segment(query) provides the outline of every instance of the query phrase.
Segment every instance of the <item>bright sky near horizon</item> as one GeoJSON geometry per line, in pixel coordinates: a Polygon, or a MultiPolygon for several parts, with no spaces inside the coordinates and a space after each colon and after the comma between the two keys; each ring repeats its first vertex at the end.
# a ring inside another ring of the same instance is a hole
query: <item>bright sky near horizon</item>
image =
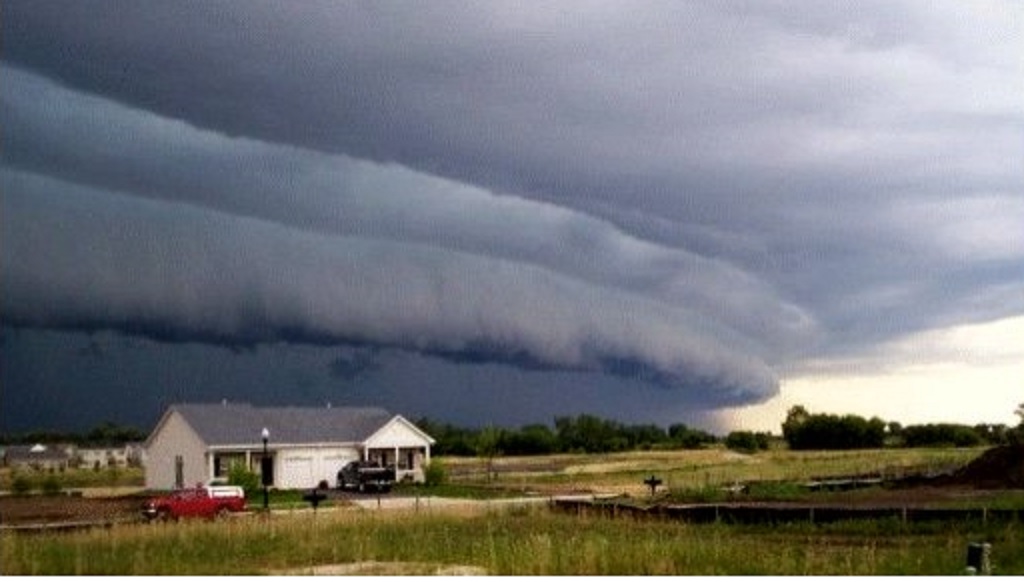
{"type": "Polygon", "coordinates": [[[974,324],[921,333],[879,346],[871,355],[851,360],[830,362],[827,369],[796,374],[782,380],[780,394],[766,403],[744,408],[722,410],[719,414],[723,425],[779,433],[789,407],[803,404],[811,413],[854,414],[908,424],[951,422],[970,424],[1003,424],[1014,426],[1022,420],[1013,413],[1024,399],[1024,317],[1015,317],[982,324],[974,324]]]}

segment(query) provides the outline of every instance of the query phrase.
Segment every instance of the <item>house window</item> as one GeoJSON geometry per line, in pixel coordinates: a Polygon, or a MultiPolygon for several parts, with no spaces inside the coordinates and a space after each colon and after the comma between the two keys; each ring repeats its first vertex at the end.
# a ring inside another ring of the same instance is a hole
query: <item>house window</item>
{"type": "Polygon", "coordinates": [[[175,457],[175,488],[180,489],[184,487],[184,467],[183,458],[180,454],[175,457]]]}

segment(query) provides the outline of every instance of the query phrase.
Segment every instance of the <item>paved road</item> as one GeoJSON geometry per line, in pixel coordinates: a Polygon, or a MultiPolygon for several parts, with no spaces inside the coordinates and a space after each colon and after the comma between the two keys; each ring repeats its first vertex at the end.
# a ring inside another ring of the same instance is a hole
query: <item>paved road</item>
{"type": "MultiPolygon", "coordinates": [[[[546,504],[553,498],[539,496],[481,500],[457,498],[425,497],[400,497],[382,496],[349,499],[358,506],[367,509],[405,509],[428,508],[469,507],[505,507],[546,504]]],[[[582,496],[559,497],[557,498],[582,499],[593,499],[593,495],[580,495],[582,496]]]]}
{"type": "MultiPolygon", "coordinates": [[[[372,495],[361,496],[345,495],[345,499],[357,507],[369,510],[449,509],[464,508],[497,508],[545,504],[554,499],[593,500],[595,495],[579,495],[550,497],[538,496],[483,500],[459,498],[448,498],[424,496],[420,497],[410,496],[396,496],[388,494],[379,497],[372,495]]],[[[329,511],[345,510],[348,506],[336,506],[321,509],[318,511],[329,511]]],[[[282,513],[291,513],[312,511],[310,509],[295,509],[291,510],[277,510],[282,513]]]]}

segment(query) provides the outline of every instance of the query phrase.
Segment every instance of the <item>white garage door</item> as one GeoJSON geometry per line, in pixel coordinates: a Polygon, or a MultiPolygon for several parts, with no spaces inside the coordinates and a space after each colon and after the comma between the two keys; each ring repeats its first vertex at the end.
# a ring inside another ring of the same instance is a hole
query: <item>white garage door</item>
{"type": "Polygon", "coordinates": [[[313,468],[313,457],[301,456],[303,457],[287,457],[283,459],[282,474],[278,486],[287,489],[310,488],[316,485],[317,480],[314,475],[313,468]]]}

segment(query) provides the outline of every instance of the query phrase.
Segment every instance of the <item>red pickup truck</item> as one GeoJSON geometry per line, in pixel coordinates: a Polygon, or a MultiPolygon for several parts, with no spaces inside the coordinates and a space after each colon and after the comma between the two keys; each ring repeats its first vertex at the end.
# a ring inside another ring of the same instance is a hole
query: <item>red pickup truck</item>
{"type": "Polygon", "coordinates": [[[156,497],[149,500],[143,505],[143,515],[148,519],[178,519],[184,517],[203,517],[212,518],[224,516],[231,512],[238,512],[246,510],[246,499],[239,488],[238,493],[227,494],[223,491],[205,487],[199,487],[192,489],[182,489],[165,496],[156,497]]]}

